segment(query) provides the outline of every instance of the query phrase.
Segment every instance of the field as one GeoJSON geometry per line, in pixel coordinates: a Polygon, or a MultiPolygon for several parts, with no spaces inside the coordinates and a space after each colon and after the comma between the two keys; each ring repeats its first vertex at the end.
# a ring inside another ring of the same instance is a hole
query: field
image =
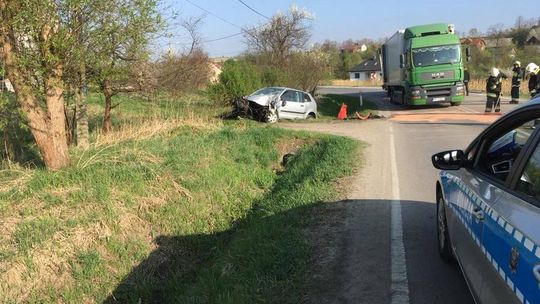
{"type": "Polygon", "coordinates": [[[338,194],[333,181],[350,173],[357,162],[358,144],[349,139],[289,131],[247,120],[221,121],[213,117],[224,110],[197,96],[186,97],[181,100],[167,99],[151,104],[138,98],[124,96],[114,114],[114,131],[108,134],[100,133],[101,98],[92,94],[90,101],[91,148],[85,150],[71,148],[72,166],[52,173],[37,165],[27,166],[8,164],[0,171],[0,290],[0,302],[61,303],[129,302],[232,303],[264,302],[297,303],[302,299],[304,275],[309,267],[309,245],[301,230],[310,222],[310,209],[333,198],[338,194]],[[294,153],[285,166],[280,162],[285,153],[294,153]]]}
{"type": "MultiPolygon", "coordinates": [[[[472,79],[469,84],[469,88],[470,92],[481,92],[485,93],[486,87],[486,79],[472,79]]],[[[520,98],[529,98],[530,96],[528,92],[528,81],[522,80],[520,88],[520,98]]],[[[502,91],[503,95],[510,96],[511,86],[511,79],[503,80],[502,91]]]]}

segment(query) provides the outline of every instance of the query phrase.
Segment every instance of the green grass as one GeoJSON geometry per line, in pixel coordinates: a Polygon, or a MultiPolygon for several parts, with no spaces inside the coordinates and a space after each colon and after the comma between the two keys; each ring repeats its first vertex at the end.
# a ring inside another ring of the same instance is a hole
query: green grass
{"type": "Polygon", "coordinates": [[[332,181],[351,172],[354,165],[357,146],[354,141],[342,138],[323,138],[318,144],[304,148],[291,162],[286,172],[277,179],[271,191],[256,203],[245,220],[238,224],[236,231],[230,242],[217,249],[219,254],[194,276],[190,281],[174,280],[168,282],[164,289],[169,296],[165,298],[168,302],[191,303],[300,303],[302,299],[302,288],[305,272],[308,267],[309,245],[301,231],[310,223],[309,210],[319,203],[333,198],[335,194],[332,181]]]}
{"type": "Polygon", "coordinates": [[[90,94],[91,145],[88,150],[70,149],[72,166],[55,172],[39,168],[10,167],[0,170],[0,256],[0,302],[24,302],[35,303],[128,302],[235,303],[260,302],[296,303],[300,301],[308,263],[309,244],[300,231],[310,223],[310,209],[333,198],[336,193],[332,181],[350,173],[355,161],[357,143],[348,139],[290,131],[246,120],[221,122],[211,118],[224,110],[199,97],[181,100],[161,99],[154,105],[137,97],[119,96],[120,105],[113,111],[115,129],[134,131],[173,121],[170,127],[149,136],[114,133],[107,142],[99,133],[102,102],[98,94],[90,94]],[[290,152],[291,142],[302,147],[283,172],[279,164],[282,153],[290,152]]]}
{"type": "Polygon", "coordinates": [[[32,248],[32,247],[37,246],[44,241],[51,237],[55,230],[57,225],[57,221],[53,218],[49,217],[41,217],[34,220],[25,220],[19,223],[17,226],[13,236],[14,240],[17,244],[19,251],[25,252],[32,248]]]}
{"type": "Polygon", "coordinates": [[[339,111],[342,103],[343,104],[347,105],[347,111],[348,117],[354,117],[354,113],[357,112],[362,115],[366,115],[371,112],[376,113],[377,109],[376,104],[365,98],[363,98],[363,104],[364,105],[360,106],[360,102],[358,97],[352,96],[331,94],[327,94],[321,96],[318,100],[318,108],[319,118],[324,120],[331,119],[335,119],[339,111]]]}
{"type": "Polygon", "coordinates": [[[307,219],[304,207],[332,198],[332,180],[349,172],[356,145],[352,140],[287,131],[250,121],[238,121],[207,129],[186,128],[140,140],[127,140],[83,151],[72,149],[73,166],[54,173],[41,169],[5,172],[4,180],[24,178],[10,189],[0,192],[0,220],[11,224],[10,233],[0,239],[0,272],[11,274],[0,278],[0,302],[62,302],[108,301],[111,294],[125,302],[173,301],[200,302],[272,302],[298,298],[307,264],[307,245],[300,232],[307,219]],[[284,173],[275,172],[279,162],[277,146],[288,141],[312,143],[301,150],[284,173]]]}

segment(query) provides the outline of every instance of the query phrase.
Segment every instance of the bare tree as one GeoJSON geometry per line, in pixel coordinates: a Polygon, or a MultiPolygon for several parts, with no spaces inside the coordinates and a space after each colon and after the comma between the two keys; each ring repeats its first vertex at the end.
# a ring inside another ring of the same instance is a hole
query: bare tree
{"type": "Polygon", "coordinates": [[[191,40],[187,49],[178,53],[171,50],[161,58],[157,65],[158,74],[157,74],[159,86],[171,94],[176,95],[204,87],[208,83],[210,74],[210,61],[208,57],[204,52],[201,45],[201,36],[199,30],[203,22],[204,16],[200,16],[185,20],[180,24],[187,33],[191,40]]]}
{"type": "Polygon", "coordinates": [[[199,30],[203,22],[204,16],[200,16],[196,17],[193,17],[182,22],[181,25],[185,30],[191,38],[191,42],[188,54],[192,54],[196,50],[201,49],[201,45],[202,39],[199,30]]]}
{"type": "Polygon", "coordinates": [[[303,49],[306,45],[311,36],[309,23],[313,18],[312,14],[305,10],[292,6],[286,14],[280,13],[273,16],[269,23],[262,26],[252,28],[245,31],[244,35],[248,49],[261,54],[265,56],[270,64],[280,67],[284,66],[292,51],[303,49]]]}
{"type": "Polygon", "coordinates": [[[322,79],[329,78],[332,72],[332,68],[329,54],[318,51],[310,51],[308,52],[297,52],[292,54],[286,69],[287,77],[288,81],[287,86],[298,88],[310,92],[314,94],[316,88],[322,79]],[[300,73],[297,71],[303,71],[300,73]]]}
{"type": "Polygon", "coordinates": [[[468,33],[468,37],[475,38],[480,37],[481,35],[481,34],[477,28],[471,28],[468,33]]]}

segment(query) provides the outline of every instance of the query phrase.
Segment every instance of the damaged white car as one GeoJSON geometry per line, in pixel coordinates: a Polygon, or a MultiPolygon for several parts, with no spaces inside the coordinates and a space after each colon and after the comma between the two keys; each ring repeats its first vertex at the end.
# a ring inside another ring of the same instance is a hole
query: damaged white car
{"type": "Polygon", "coordinates": [[[317,116],[317,105],[313,97],[309,93],[290,88],[280,87],[265,87],[244,98],[249,102],[249,106],[255,117],[259,117],[260,119],[269,123],[274,123],[281,119],[315,119],[317,116]]]}

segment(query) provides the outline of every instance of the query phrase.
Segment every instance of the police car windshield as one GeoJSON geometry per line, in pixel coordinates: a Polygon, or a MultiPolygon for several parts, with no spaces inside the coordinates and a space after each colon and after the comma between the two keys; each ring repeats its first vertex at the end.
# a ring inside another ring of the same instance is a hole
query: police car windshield
{"type": "Polygon", "coordinates": [[[446,45],[430,47],[420,48],[416,48],[412,50],[413,63],[416,67],[436,65],[442,64],[457,63],[460,61],[460,49],[459,45],[455,44],[456,45],[446,45]]]}

